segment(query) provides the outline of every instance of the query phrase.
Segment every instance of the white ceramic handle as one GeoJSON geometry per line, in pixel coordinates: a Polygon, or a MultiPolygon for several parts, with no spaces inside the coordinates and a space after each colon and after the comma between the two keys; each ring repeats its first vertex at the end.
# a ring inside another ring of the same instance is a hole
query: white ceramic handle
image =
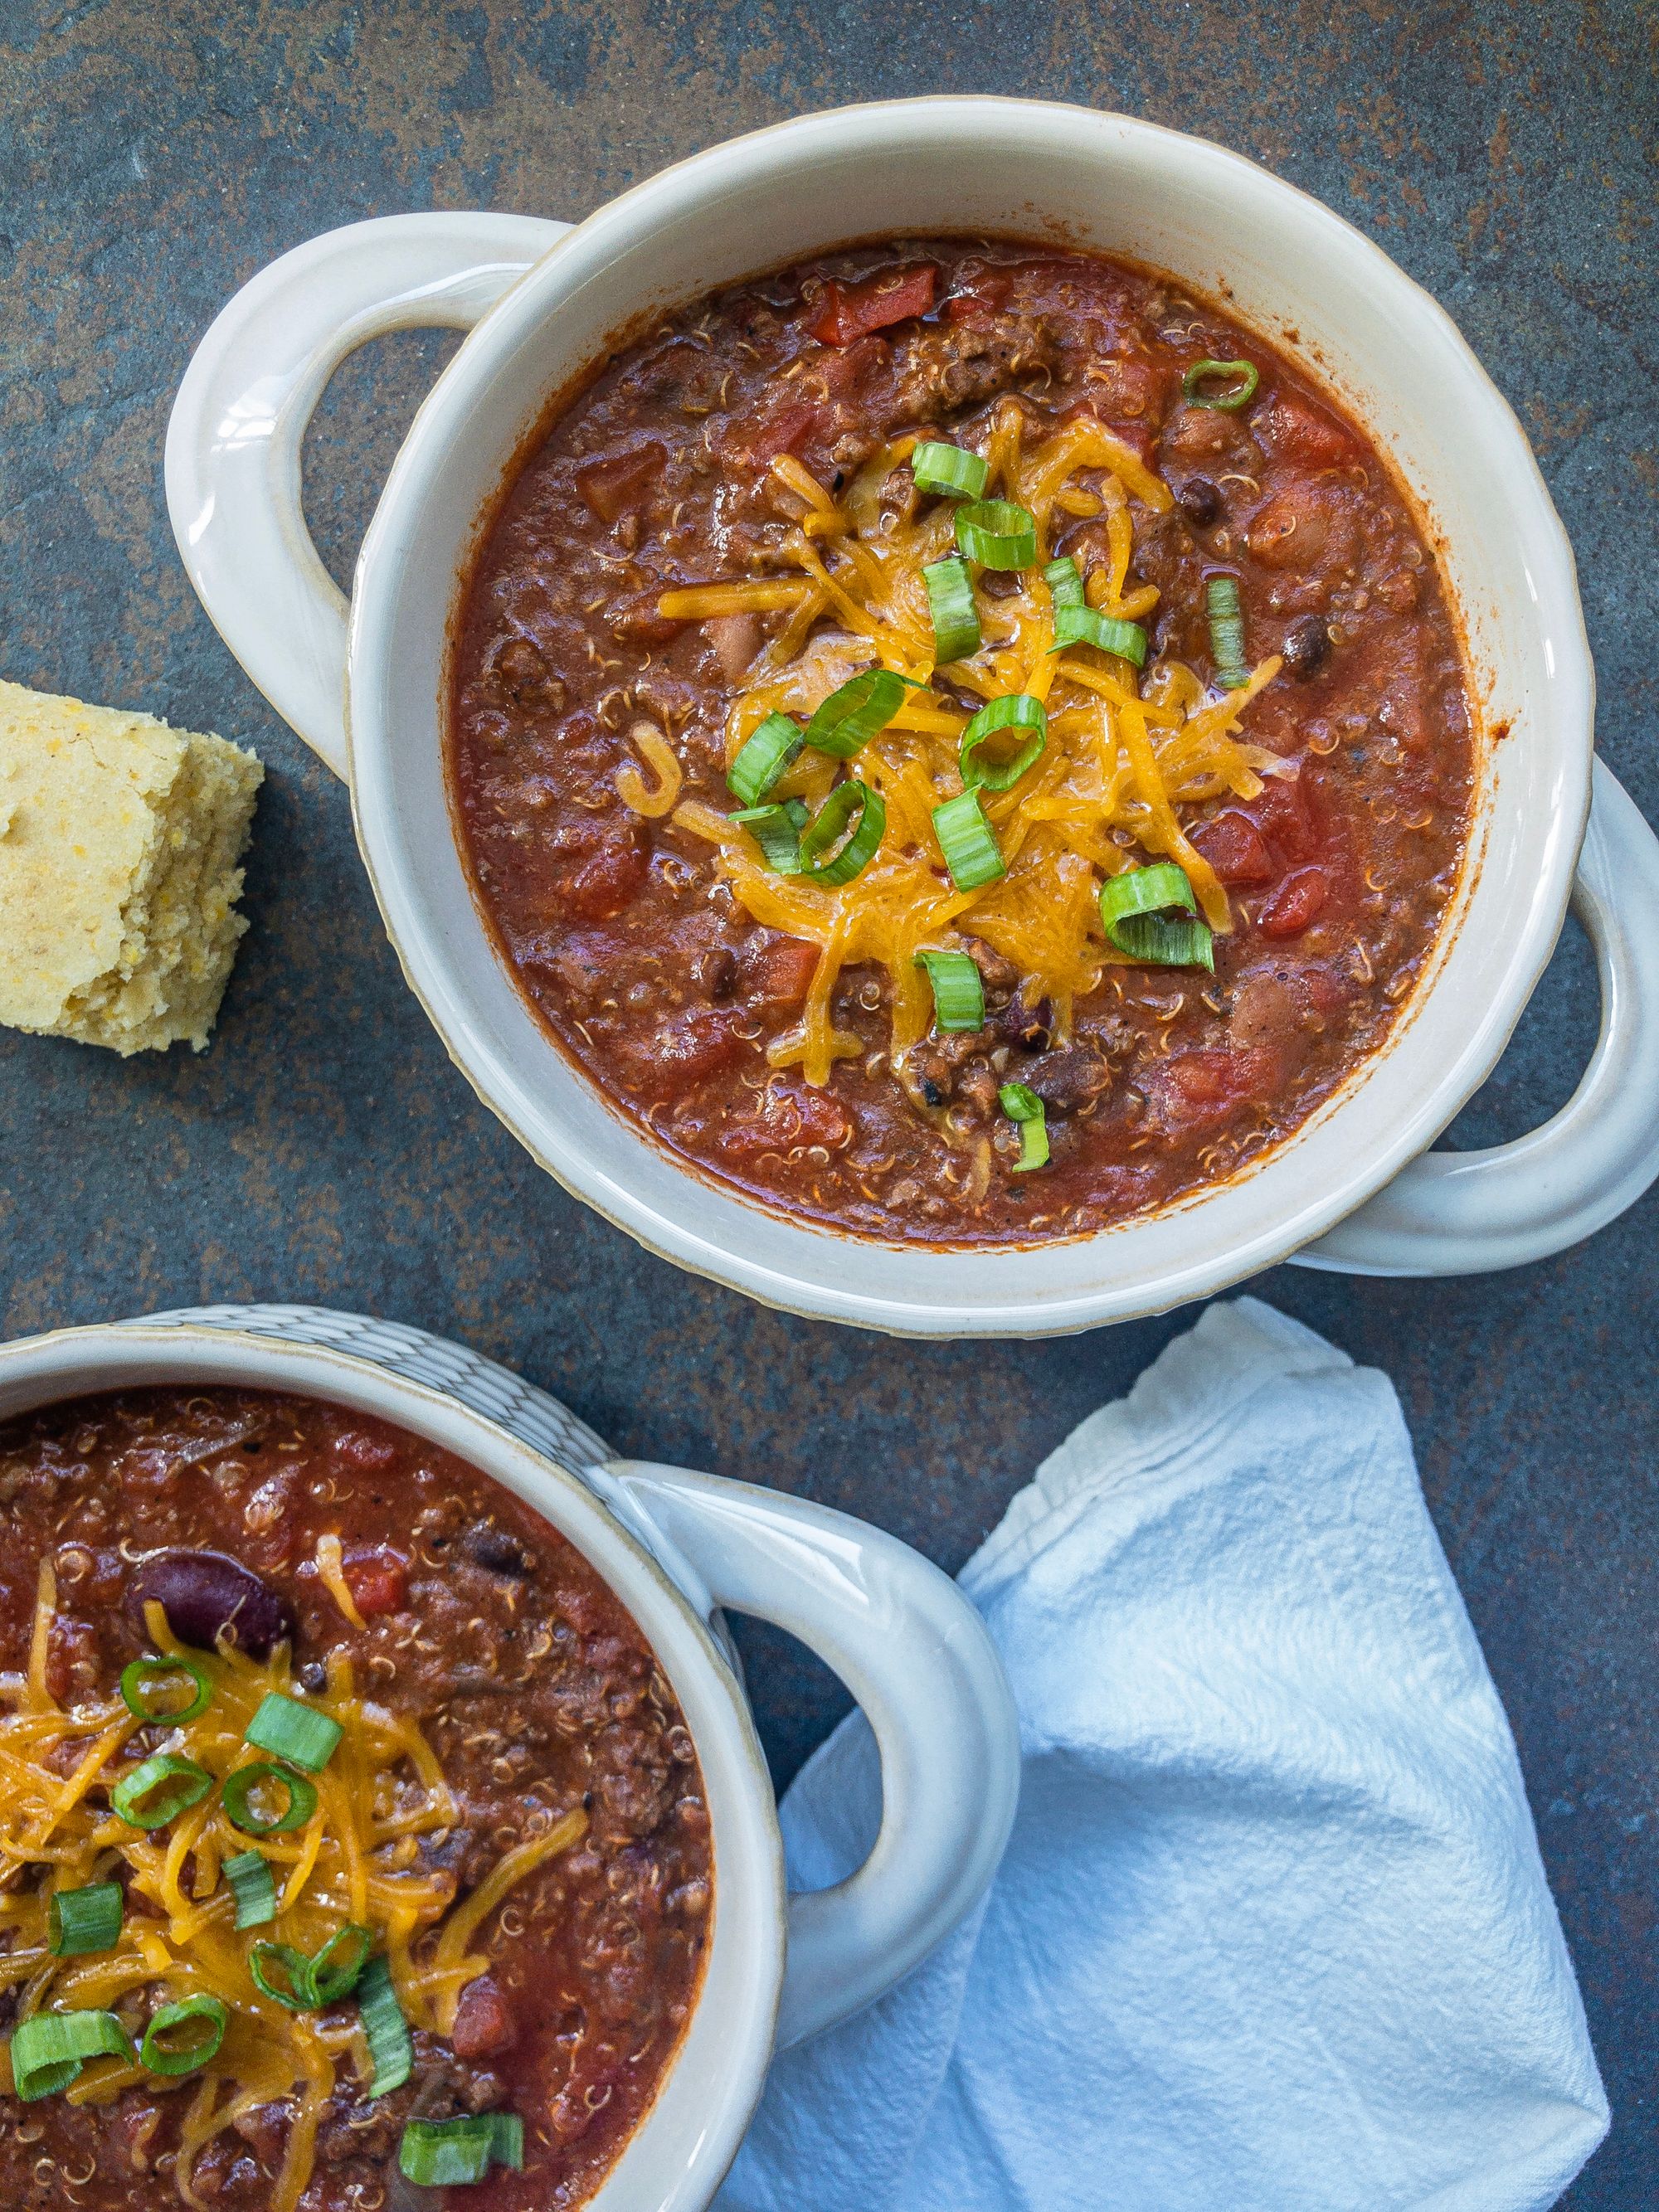
{"type": "Polygon", "coordinates": [[[470,329],[571,226],[509,214],[428,212],[361,222],[316,237],[262,270],[225,306],[197,348],[173,405],[165,447],[167,507],[185,566],[211,620],[253,682],[301,736],[343,779],[349,772],[344,702],[347,602],[319,557],[304,520],[301,492],[301,447],[307,425],[336,367],[361,343],[393,329],[434,325],[470,329]]]}
{"type": "Polygon", "coordinates": [[[912,1969],[977,1900],[995,1871],[1012,1824],[1019,1784],[1018,1729],[1006,1678],[981,1620],[951,1581],[908,1547],[863,1522],[800,1499],[680,1468],[615,1461],[593,1472],[608,1498],[647,1539],[672,1572],[714,1602],[770,1620],[799,1638],[844,1680],[869,1721],[880,1755],[884,1813],[878,1838],[866,1863],[839,1886],[790,1899],[788,1963],[776,2036],[781,2049],[833,2025],[864,2007],[912,1969]]]}
{"type": "Polygon", "coordinates": [[[1575,882],[1572,904],[1595,950],[1601,998],[1601,1030],[1590,1064],[1568,1104],[1538,1129],[1509,1145],[1470,1152],[1431,1152],[1413,1161],[1381,1193],[1296,1257],[1298,1265],[1386,1277],[1486,1272],[1540,1260],[1589,1236],[1630,1206],[1659,1176],[1659,839],[1616,779],[1598,760],[1595,765],[1592,808],[1575,882]]]}

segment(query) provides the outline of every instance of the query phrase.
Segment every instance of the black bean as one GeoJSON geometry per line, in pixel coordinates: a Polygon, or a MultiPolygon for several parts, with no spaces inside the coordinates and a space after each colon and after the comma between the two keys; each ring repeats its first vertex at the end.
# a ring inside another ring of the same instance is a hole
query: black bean
{"type": "Polygon", "coordinates": [[[1224,501],[1218,489],[1210,479],[1199,475],[1189,479],[1177,489],[1176,497],[1182,512],[1189,521],[1198,527],[1207,527],[1215,522],[1221,512],[1224,501]]]}
{"type": "Polygon", "coordinates": [[[182,1550],[156,1553],[141,1563],[128,1586],[128,1605],[142,1626],[146,1601],[160,1602],[173,1634],[193,1649],[213,1650],[221,1635],[255,1660],[264,1661],[279,1641],[293,1642],[297,1624],[292,1604],[256,1573],[230,1558],[215,1553],[182,1550]]]}
{"type": "Polygon", "coordinates": [[[1316,615],[1305,616],[1293,623],[1286,635],[1281,649],[1285,668],[1296,678],[1305,682],[1316,675],[1328,659],[1331,650],[1331,639],[1326,620],[1316,615]]]}
{"type": "Polygon", "coordinates": [[[490,1572],[513,1577],[523,1577],[530,1572],[532,1563],[527,1552],[514,1535],[493,1524],[485,1522],[469,1532],[465,1545],[473,1560],[490,1572]]]}

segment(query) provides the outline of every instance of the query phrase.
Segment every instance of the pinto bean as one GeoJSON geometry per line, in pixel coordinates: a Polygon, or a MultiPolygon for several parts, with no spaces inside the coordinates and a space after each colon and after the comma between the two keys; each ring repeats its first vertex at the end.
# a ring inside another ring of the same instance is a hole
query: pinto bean
{"type": "Polygon", "coordinates": [[[212,1650],[222,1635],[253,1659],[263,1662],[279,1641],[293,1642],[297,1624],[290,1601],[240,1562],[211,1552],[171,1550],[155,1553],[141,1563],[128,1584],[128,1607],[141,1626],[146,1601],[161,1603],[173,1634],[192,1648],[212,1650]]]}

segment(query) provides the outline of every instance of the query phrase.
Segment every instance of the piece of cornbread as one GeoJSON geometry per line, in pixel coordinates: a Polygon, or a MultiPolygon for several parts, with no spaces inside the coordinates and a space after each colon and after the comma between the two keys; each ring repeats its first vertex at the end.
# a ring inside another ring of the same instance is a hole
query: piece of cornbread
{"type": "Polygon", "coordinates": [[[234,910],[244,878],[237,862],[246,843],[262,767],[255,757],[216,736],[175,730],[148,714],[90,705],[0,681],[0,1022],[26,1030],[72,1037],[129,1054],[186,1039],[198,1050],[205,1047],[246,921],[234,910]]]}

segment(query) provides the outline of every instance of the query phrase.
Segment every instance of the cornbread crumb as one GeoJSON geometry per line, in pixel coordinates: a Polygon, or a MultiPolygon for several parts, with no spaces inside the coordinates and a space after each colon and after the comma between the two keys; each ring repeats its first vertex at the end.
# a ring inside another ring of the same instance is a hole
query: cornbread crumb
{"type": "Polygon", "coordinates": [[[185,1040],[204,1048],[246,920],[233,910],[244,881],[240,866],[264,769],[255,757],[216,736],[177,730],[149,715],[44,694],[0,680],[0,1024],[108,1047],[125,1055],[185,1040]]]}

